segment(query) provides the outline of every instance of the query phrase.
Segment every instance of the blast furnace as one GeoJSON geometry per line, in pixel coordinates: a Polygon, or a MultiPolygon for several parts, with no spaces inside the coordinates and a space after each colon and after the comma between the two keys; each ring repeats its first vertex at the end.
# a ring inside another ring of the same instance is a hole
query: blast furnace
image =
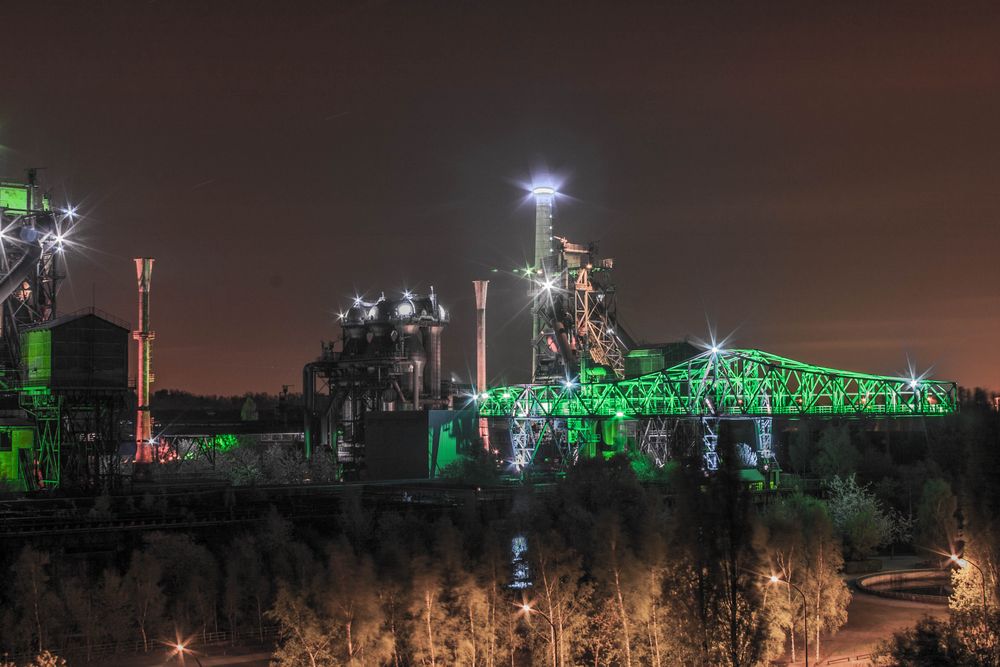
{"type": "Polygon", "coordinates": [[[303,367],[303,390],[305,410],[305,447],[307,457],[318,447],[334,449],[347,477],[355,476],[364,466],[366,435],[366,414],[445,409],[452,407],[452,391],[441,380],[441,335],[449,320],[448,314],[432,289],[429,294],[421,295],[406,291],[399,298],[389,299],[384,294],[375,301],[356,298],[351,306],[339,314],[341,333],[340,340],[323,343],[321,357],[303,367]]]}

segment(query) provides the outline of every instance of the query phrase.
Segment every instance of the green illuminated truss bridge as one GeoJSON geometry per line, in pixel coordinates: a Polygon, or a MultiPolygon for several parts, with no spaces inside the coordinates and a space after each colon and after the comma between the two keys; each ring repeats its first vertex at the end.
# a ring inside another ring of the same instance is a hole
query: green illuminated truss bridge
{"type": "Polygon", "coordinates": [[[956,382],[882,376],[816,366],[751,349],[718,350],[714,348],[675,366],[635,378],[609,382],[580,383],[571,379],[559,384],[527,384],[493,388],[476,397],[481,417],[509,419],[514,466],[533,464],[543,442],[550,442],[557,458],[574,461],[584,448],[607,438],[608,423],[631,422],[636,442],[659,463],[668,457],[667,449],[676,436],[679,421],[696,422],[700,427],[706,469],[714,469],[717,464],[716,444],[718,420],[753,420],[757,432],[756,449],[744,444],[746,467],[772,466],[771,418],[898,418],[947,415],[956,411],[956,382]]]}

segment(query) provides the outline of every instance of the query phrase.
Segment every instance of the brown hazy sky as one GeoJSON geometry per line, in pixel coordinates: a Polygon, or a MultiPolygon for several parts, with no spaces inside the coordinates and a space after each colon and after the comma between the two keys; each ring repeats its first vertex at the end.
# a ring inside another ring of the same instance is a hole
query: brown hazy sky
{"type": "Polygon", "coordinates": [[[134,321],[134,255],[154,255],[153,300],[155,386],[225,394],[301,385],[301,368],[336,331],[333,315],[352,294],[434,286],[454,317],[446,336],[445,368],[466,379],[473,360],[472,278],[489,277],[490,375],[496,380],[526,379],[529,325],[524,285],[489,269],[518,267],[531,252],[533,217],[519,184],[542,167],[565,176],[556,232],[580,241],[595,240],[616,259],[622,318],[638,337],[655,342],[706,331],[706,317],[724,334],[735,329],[734,344],[843,368],[901,374],[908,362],[968,385],[1000,386],[1000,8],[994,3],[287,2],[4,1],[0,109],[0,175],[18,177],[27,166],[41,166],[56,197],[66,196],[88,215],[76,238],[90,248],[72,254],[61,306],[66,311],[91,304],[134,321]]]}

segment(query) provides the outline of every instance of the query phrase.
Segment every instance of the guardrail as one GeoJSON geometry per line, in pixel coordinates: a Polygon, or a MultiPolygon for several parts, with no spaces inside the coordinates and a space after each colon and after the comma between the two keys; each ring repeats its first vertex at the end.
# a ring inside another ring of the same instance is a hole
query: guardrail
{"type": "Polygon", "coordinates": [[[945,581],[949,579],[951,573],[946,569],[918,569],[916,570],[897,570],[873,574],[857,578],[855,582],[859,589],[866,593],[892,599],[938,604],[948,604],[948,596],[916,593],[908,593],[903,591],[881,590],[870,587],[874,584],[889,582],[926,581],[945,581]]]}

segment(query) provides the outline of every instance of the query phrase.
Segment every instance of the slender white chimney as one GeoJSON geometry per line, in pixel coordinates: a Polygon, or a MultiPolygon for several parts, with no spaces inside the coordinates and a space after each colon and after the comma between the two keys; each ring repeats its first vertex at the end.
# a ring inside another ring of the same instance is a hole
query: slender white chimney
{"type": "MultiPolygon", "coordinates": [[[[486,356],[486,305],[488,280],[473,280],[476,300],[476,385],[473,391],[484,392],[487,387],[486,356]]],[[[479,423],[479,433],[485,449],[489,450],[489,439],[488,424],[486,418],[480,418],[479,423]]]]}

